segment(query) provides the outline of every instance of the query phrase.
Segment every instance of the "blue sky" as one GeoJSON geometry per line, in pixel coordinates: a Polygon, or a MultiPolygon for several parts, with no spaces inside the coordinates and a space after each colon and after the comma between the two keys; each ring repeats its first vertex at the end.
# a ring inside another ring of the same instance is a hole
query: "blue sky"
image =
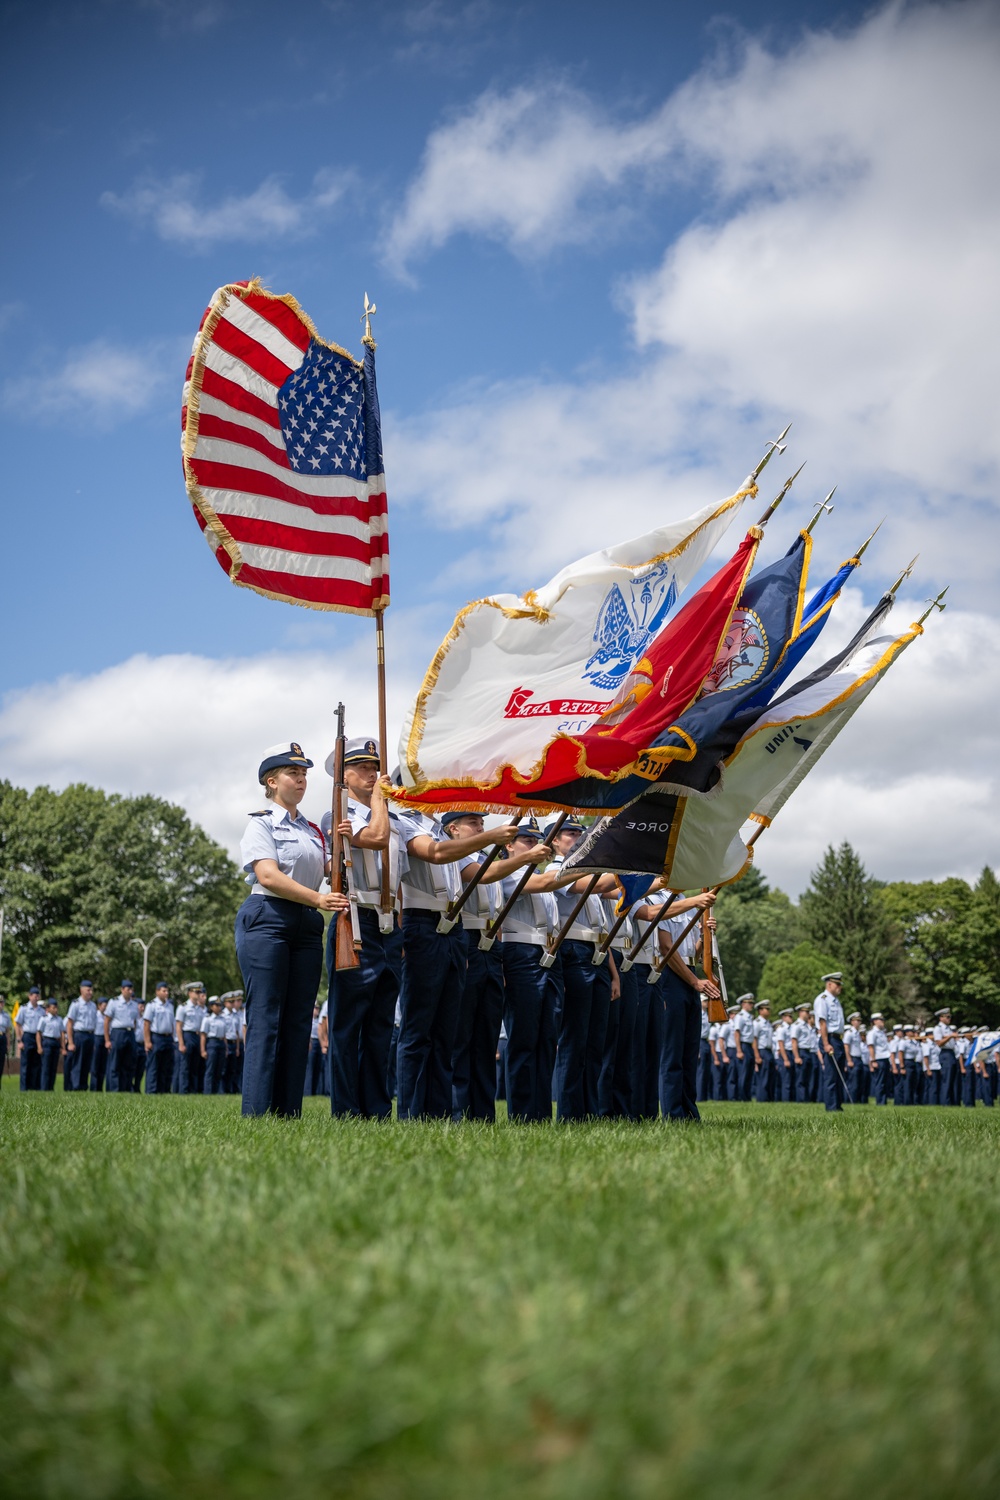
{"type": "Polygon", "coordinates": [[[981,767],[996,727],[980,615],[995,594],[998,180],[996,7],[733,4],[720,11],[680,4],[239,4],[234,0],[4,4],[4,193],[9,222],[0,302],[5,551],[0,743],[5,772],[21,782],[82,780],[179,799],[227,844],[237,837],[257,740],[326,735],[327,701],[343,691],[358,720],[370,715],[367,622],[291,609],[229,586],[199,537],[184,494],[178,447],[180,386],[189,343],[214,287],[252,274],[298,297],[326,336],[359,349],[361,295],[373,295],[390,504],[392,703],[397,713],[456,608],[479,593],[538,584],[573,556],[732,491],[778,427],[794,418],[791,459],[810,462],[768,541],[773,556],[834,482],[839,510],[817,533],[817,571],[846,557],[883,514],[889,518],[842,612],[844,633],[915,550],[923,553],[914,601],[950,582],[954,607],[921,659],[831,759],[762,867],[797,890],[829,837],[853,836],[880,875],[967,873],[996,858],[994,799],[981,767]],[[964,726],[961,749],[939,728],[914,766],[930,700],[945,701],[964,726]],[[922,797],[943,821],[929,851],[911,816],[922,797]],[[216,758],[225,795],[201,784],[206,755],[216,758]],[[845,820],[845,777],[859,812],[845,820]]]}

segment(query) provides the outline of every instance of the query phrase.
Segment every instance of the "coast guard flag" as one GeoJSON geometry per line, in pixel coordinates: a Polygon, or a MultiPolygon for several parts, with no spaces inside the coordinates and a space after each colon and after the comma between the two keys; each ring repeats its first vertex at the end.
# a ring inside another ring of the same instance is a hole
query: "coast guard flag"
{"type": "Polygon", "coordinates": [[[898,637],[868,638],[872,621],[880,615],[883,599],[849,647],[766,709],[750,727],[724,765],[721,782],[710,798],[656,794],[651,790],[613,818],[604,818],[572,849],[563,866],[585,872],[597,869],[661,875],[674,890],[709,887],[738,879],[751,857],[739,831],[748,819],[769,824],[903,650],[924,631],[918,623],[898,637]]]}
{"type": "Polygon", "coordinates": [[[320,337],[292,297],[272,295],[254,280],[220,287],[206,310],[188,366],[182,408],[182,450],[186,487],[197,519],[219,563],[233,582],[273,598],[314,608],[369,615],[389,604],[386,498],[373,350],[368,348],[363,363],[320,337]]]}
{"type": "MultiPolygon", "coordinates": [[[[401,801],[418,806],[468,807],[483,810],[530,806],[535,790],[539,807],[551,805],[543,786],[573,776],[603,776],[609,768],[580,739],[594,724],[626,703],[635,686],[634,669],[659,634],[680,596],[756,486],[749,482],[735,495],[681,520],[569,564],[543,587],[523,595],[501,594],[474,601],[461,611],[434,658],[403,727],[400,743],[401,801]]],[[[708,638],[706,672],[719,635],[708,638]]],[[[691,649],[706,649],[699,639],[691,649]]]]}

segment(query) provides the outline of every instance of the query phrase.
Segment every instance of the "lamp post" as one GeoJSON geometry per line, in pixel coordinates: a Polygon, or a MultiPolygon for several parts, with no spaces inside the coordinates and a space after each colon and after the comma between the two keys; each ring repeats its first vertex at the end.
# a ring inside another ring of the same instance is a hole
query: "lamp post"
{"type": "Polygon", "coordinates": [[[145,1004],[148,967],[148,954],[153,943],[158,939],[167,936],[161,932],[157,932],[146,942],[138,938],[133,938],[133,944],[141,947],[143,951],[143,958],[141,992],[141,999],[145,1004]]]}

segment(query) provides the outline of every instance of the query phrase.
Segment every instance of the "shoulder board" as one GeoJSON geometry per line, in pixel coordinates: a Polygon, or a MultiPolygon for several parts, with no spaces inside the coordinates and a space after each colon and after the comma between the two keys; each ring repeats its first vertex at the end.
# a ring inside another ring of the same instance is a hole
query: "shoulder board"
{"type": "Polygon", "coordinates": [[[265,809],[249,813],[248,816],[255,817],[270,816],[271,809],[265,809]]]}

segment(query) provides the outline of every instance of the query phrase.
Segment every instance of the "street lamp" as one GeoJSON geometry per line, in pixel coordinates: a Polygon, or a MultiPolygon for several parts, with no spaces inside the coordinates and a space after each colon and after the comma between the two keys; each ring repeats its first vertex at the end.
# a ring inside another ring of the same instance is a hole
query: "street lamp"
{"type": "Polygon", "coordinates": [[[143,951],[142,981],[141,988],[141,999],[145,1003],[148,968],[148,954],[153,943],[158,939],[167,936],[161,932],[157,932],[146,942],[138,938],[133,938],[133,944],[141,947],[143,951]]]}

